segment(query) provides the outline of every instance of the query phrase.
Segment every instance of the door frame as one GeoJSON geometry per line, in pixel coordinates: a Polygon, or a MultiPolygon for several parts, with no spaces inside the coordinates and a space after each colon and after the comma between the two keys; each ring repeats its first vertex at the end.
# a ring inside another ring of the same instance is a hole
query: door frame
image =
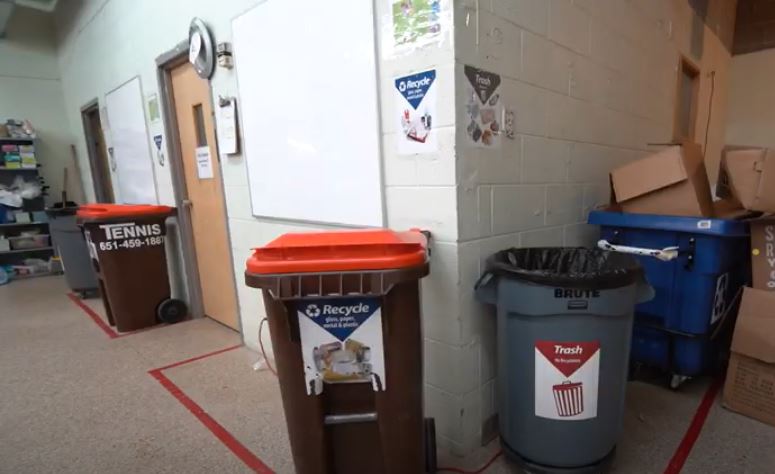
{"type": "MultiPolygon", "coordinates": [[[[172,92],[172,82],[171,71],[177,67],[188,62],[189,43],[185,39],[172,49],[160,55],[156,59],[160,106],[169,155],[168,161],[172,180],[176,207],[184,211],[177,214],[179,223],[183,258],[189,295],[189,304],[192,317],[199,318],[205,317],[200,275],[194,241],[193,225],[185,204],[189,199],[181,150],[179,131],[172,92]]],[[[226,231],[229,242],[229,252],[230,266],[233,265],[233,255],[231,247],[231,234],[228,222],[228,211],[226,207],[225,190],[223,182],[223,173],[220,173],[221,186],[223,198],[226,231]]],[[[235,300],[239,333],[244,337],[239,299],[235,300]]],[[[214,118],[213,122],[217,165],[220,166],[217,126],[217,122],[214,118]]],[[[216,110],[212,93],[211,82],[207,80],[210,105],[214,115],[216,110]]],[[[235,289],[235,295],[239,294],[236,279],[232,270],[232,283],[235,289]]]]}
{"type": "Polygon", "coordinates": [[[96,112],[100,120],[100,124],[104,127],[100,114],[99,101],[95,98],[81,107],[80,112],[83,127],[93,186],[96,201],[101,202],[115,202],[115,190],[111,179],[111,175],[113,171],[112,166],[111,159],[108,155],[108,150],[103,150],[108,159],[108,183],[104,182],[102,174],[97,166],[98,154],[95,143],[96,142],[88,115],[94,112],[96,112]],[[113,200],[107,200],[107,196],[112,196],[113,200]],[[110,192],[106,191],[109,185],[110,192]]]}

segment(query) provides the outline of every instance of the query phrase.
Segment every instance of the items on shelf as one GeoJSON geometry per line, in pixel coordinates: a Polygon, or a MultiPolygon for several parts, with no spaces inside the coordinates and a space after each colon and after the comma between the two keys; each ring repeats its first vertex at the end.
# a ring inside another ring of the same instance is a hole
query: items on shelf
{"type": "Polygon", "coordinates": [[[5,138],[19,139],[34,140],[36,137],[36,133],[33,126],[28,120],[8,119],[5,124],[0,124],[0,139],[5,138]]]}

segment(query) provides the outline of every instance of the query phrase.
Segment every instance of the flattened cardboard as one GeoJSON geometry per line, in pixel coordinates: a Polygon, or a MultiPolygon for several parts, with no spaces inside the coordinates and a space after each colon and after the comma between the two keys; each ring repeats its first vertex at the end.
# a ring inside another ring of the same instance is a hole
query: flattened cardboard
{"type": "Polygon", "coordinates": [[[775,426],[775,310],[775,293],[745,287],[738,316],[731,348],[732,352],[728,369],[724,390],[724,405],[729,409],[775,426]]]}
{"type": "Polygon", "coordinates": [[[710,188],[701,150],[698,144],[686,143],[680,146],[672,146],[660,152],[618,168],[611,172],[612,189],[616,201],[625,212],[695,217],[711,217],[714,213],[710,188]]]}
{"type": "Polygon", "coordinates": [[[775,291],[775,216],[765,216],[749,221],[751,237],[751,256],[753,283],[753,288],[761,290],[775,291]]]}
{"type": "Polygon", "coordinates": [[[730,196],[738,200],[744,208],[754,211],[767,212],[775,212],[775,150],[763,148],[749,148],[734,146],[725,148],[722,158],[717,191],[718,195],[730,196]]]}

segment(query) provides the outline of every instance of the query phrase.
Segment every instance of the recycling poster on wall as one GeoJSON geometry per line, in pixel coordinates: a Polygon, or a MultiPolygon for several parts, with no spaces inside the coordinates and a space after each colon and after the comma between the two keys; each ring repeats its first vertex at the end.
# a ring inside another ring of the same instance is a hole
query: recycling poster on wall
{"type": "Polygon", "coordinates": [[[432,131],[433,121],[436,114],[437,95],[435,83],[436,75],[436,70],[429,70],[412,75],[396,78],[395,83],[398,125],[398,153],[402,155],[432,152],[438,149],[436,133],[432,131]]]}
{"type": "Polygon", "coordinates": [[[322,393],[324,383],[371,383],[375,391],[386,390],[386,384],[380,298],[354,297],[348,298],[309,300],[299,301],[296,306],[304,365],[307,395],[322,393]]]}
{"type": "Polygon", "coordinates": [[[466,133],[467,141],[473,146],[483,148],[496,148],[500,146],[501,123],[503,115],[503,101],[501,97],[501,75],[466,65],[464,69],[466,92],[465,100],[466,114],[466,133]]]}
{"type": "Polygon", "coordinates": [[[535,346],[535,416],[556,420],[583,420],[597,417],[598,394],[600,361],[600,341],[579,342],[536,341],[535,346]]]}

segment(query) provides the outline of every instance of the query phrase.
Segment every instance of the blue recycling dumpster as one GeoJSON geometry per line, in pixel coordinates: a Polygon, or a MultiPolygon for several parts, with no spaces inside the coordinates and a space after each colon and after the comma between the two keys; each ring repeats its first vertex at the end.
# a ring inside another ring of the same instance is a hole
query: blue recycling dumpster
{"type": "Polygon", "coordinates": [[[749,230],[746,222],[730,220],[623,213],[606,211],[592,211],[587,222],[602,227],[598,247],[637,255],[656,294],[654,299],[636,306],[636,312],[630,361],[659,368],[672,373],[671,385],[674,389],[686,378],[702,374],[715,367],[728,342],[729,324],[735,316],[741,290],[750,280],[749,230]]]}

